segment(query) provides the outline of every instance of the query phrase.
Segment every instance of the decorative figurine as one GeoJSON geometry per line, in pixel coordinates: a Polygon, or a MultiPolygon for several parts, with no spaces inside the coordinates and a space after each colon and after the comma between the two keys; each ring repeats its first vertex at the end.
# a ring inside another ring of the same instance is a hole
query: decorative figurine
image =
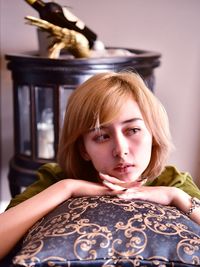
{"type": "Polygon", "coordinates": [[[60,27],[48,22],[48,21],[44,20],[31,16],[26,16],[25,19],[27,20],[27,24],[34,25],[38,27],[38,28],[42,30],[50,33],[50,37],[54,37],[53,41],[49,48],[48,53],[48,57],[51,58],[59,58],[61,50],[65,48],[66,49],[75,57],[78,58],[88,58],[90,55],[89,43],[86,37],[82,34],[73,30],[68,30],[70,29],[60,27]]]}

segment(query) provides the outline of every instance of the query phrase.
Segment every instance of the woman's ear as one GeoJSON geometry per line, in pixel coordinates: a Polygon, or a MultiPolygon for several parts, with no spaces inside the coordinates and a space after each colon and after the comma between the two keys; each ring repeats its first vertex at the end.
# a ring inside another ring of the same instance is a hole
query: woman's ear
{"type": "Polygon", "coordinates": [[[79,148],[80,154],[84,160],[89,161],[90,161],[90,157],[87,152],[83,143],[83,142],[82,140],[79,144],[79,148]]]}

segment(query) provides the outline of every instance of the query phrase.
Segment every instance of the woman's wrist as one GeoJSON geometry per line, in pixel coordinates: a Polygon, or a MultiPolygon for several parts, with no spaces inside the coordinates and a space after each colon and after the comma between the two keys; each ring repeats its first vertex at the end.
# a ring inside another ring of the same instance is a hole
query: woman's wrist
{"type": "Polygon", "coordinates": [[[189,216],[193,213],[199,208],[200,208],[200,200],[195,197],[191,197],[190,202],[191,200],[191,206],[187,212],[185,213],[188,217],[189,216]]]}
{"type": "Polygon", "coordinates": [[[184,213],[186,214],[189,210],[191,206],[191,196],[187,194],[187,193],[182,190],[178,188],[175,188],[174,186],[173,190],[174,194],[173,195],[172,205],[176,206],[179,209],[184,213]]]}
{"type": "Polygon", "coordinates": [[[180,189],[176,188],[175,192],[174,199],[172,204],[182,211],[183,213],[194,221],[200,224],[200,200],[192,197],[185,192],[180,189]]]}
{"type": "Polygon", "coordinates": [[[73,184],[71,180],[72,179],[66,179],[59,181],[57,184],[59,183],[59,187],[61,188],[59,190],[60,194],[61,199],[62,197],[62,202],[68,199],[68,198],[72,197],[73,192],[72,188],[72,184],[73,184]]]}

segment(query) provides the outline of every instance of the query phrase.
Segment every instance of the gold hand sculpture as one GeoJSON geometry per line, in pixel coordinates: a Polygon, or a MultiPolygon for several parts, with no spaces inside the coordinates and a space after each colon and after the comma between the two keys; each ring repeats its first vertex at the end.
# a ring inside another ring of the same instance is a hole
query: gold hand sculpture
{"type": "Polygon", "coordinates": [[[48,57],[51,58],[59,58],[60,54],[61,49],[67,48],[74,57],[79,58],[87,58],[90,56],[89,43],[86,37],[80,33],[73,30],[68,30],[70,29],[60,27],[48,22],[48,21],[37,18],[30,16],[26,16],[25,19],[26,19],[28,24],[36,26],[40,29],[49,32],[51,37],[52,36],[55,38],[52,44],[49,49],[49,53],[48,57]]]}

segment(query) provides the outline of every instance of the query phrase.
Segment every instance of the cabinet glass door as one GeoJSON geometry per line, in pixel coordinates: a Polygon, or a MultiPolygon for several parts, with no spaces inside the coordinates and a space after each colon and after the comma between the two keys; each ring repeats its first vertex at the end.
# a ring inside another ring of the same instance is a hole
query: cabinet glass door
{"type": "Polygon", "coordinates": [[[54,88],[42,87],[35,87],[35,97],[36,113],[37,135],[37,156],[40,158],[50,159],[55,157],[54,144],[54,138],[55,140],[54,131],[54,122],[53,101],[53,92],[54,88]]]}
{"type": "Polygon", "coordinates": [[[59,104],[60,124],[62,128],[63,124],[65,113],[66,107],[69,97],[74,90],[74,88],[63,85],[64,86],[59,86],[59,100],[60,106],[59,104]]]}
{"type": "Polygon", "coordinates": [[[18,131],[19,137],[19,152],[22,154],[29,156],[31,155],[31,142],[30,123],[30,89],[28,86],[24,85],[25,86],[19,86],[18,89],[18,99],[19,119],[18,131]]]}

